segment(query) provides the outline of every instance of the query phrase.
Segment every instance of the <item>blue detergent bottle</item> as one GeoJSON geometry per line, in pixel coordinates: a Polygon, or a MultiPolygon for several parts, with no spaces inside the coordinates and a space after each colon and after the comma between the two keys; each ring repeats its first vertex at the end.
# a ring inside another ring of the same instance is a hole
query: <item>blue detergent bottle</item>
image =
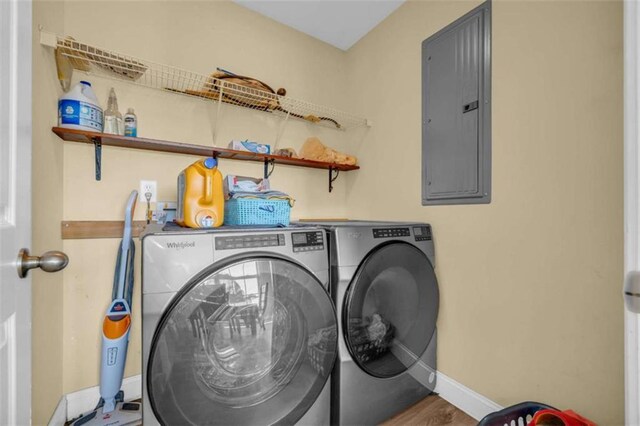
{"type": "Polygon", "coordinates": [[[71,90],[60,97],[58,103],[58,127],[97,132],[103,132],[103,111],[95,94],[93,91],[90,83],[86,81],[79,81],[71,90]]]}

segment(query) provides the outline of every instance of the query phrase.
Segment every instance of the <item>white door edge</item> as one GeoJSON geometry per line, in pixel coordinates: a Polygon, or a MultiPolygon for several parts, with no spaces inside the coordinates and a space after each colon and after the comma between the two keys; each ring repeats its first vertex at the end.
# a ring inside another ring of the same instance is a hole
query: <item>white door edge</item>
{"type": "MultiPolygon", "coordinates": [[[[638,248],[640,240],[640,205],[640,181],[639,177],[640,153],[638,139],[640,135],[638,113],[640,113],[638,106],[640,99],[640,56],[637,51],[640,46],[640,8],[635,0],[625,0],[624,5],[624,229],[624,276],[633,271],[640,270],[640,252],[638,248]]],[[[628,426],[640,425],[640,351],[638,335],[640,315],[630,312],[626,308],[624,314],[625,322],[625,421],[628,426]]]]}

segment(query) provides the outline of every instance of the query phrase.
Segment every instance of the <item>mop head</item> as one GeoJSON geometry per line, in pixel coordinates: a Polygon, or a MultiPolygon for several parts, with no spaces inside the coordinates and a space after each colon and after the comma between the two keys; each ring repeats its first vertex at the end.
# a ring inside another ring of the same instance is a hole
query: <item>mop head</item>
{"type": "Polygon", "coordinates": [[[92,411],[84,414],[77,419],[71,422],[71,426],[113,426],[138,425],[142,425],[142,410],[141,403],[137,402],[117,402],[114,412],[104,413],[102,405],[92,411]]]}

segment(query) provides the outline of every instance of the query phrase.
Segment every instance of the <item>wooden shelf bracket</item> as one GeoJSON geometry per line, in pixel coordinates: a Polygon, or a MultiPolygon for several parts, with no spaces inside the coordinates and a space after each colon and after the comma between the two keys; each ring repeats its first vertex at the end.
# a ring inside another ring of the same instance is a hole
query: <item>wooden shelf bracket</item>
{"type": "Polygon", "coordinates": [[[329,168],[329,193],[331,193],[333,188],[333,182],[338,178],[340,171],[340,169],[329,168]],[[335,171],[335,176],[334,174],[335,171]]]}
{"type": "Polygon", "coordinates": [[[273,172],[275,168],[275,160],[273,159],[265,159],[264,164],[264,178],[267,179],[270,177],[273,172]]]}
{"type": "Polygon", "coordinates": [[[96,137],[92,137],[91,140],[93,142],[95,151],[95,177],[96,181],[101,181],[101,173],[102,151],[102,143],[100,139],[96,137]]]}

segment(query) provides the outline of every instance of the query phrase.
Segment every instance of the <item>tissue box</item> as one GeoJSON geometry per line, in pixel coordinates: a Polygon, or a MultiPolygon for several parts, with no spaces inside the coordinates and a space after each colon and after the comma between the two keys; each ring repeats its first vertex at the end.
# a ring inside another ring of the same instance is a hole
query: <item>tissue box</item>
{"type": "Polygon", "coordinates": [[[262,154],[270,154],[270,145],[251,141],[247,140],[242,141],[238,140],[233,140],[229,143],[228,148],[230,149],[242,151],[247,151],[262,154]]]}

